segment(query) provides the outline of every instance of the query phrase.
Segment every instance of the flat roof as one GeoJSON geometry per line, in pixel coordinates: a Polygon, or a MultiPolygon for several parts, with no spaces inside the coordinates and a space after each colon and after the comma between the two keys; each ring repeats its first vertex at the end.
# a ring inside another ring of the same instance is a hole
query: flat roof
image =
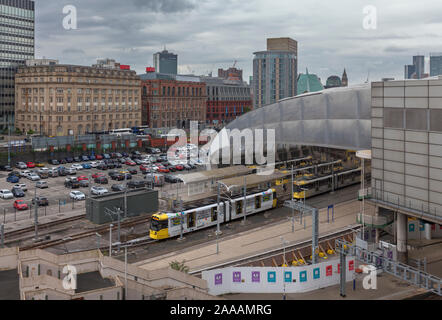
{"type": "MultiPolygon", "coordinates": [[[[94,200],[95,201],[106,201],[110,200],[119,199],[123,196],[125,192],[123,191],[118,191],[120,192],[115,192],[109,193],[102,195],[95,195],[90,198],[94,200]]],[[[137,189],[128,189],[127,192],[127,196],[132,196],[136,195],[154,193],[158,193],[158,191],[145,188],[141,188],[137,189]]],[[[140,179],[135,179],[132,181],[137,181],[139,180],[144,181],[140,179]]]]}
{"type": "MultiPolygon", "coordinates": [[[[273,174],[268,175],[250,174],[246,176],[246,183],[248,187],[252,187],[257,186],[261,184],[270,182],[279,179],[286,177],[289,173],[283,173],[279,171],[275,170],[273,174]]],[[[229,190],[236,187],[242,188],[244,184],[244,177],[233,177],[231,178],[225,179],[218,181],[221,183],[229,190]]]]}
{"type": "Polygon", "coordinates": [[[175,176],[179,177],[185,184],[206,181],[214,179],[220,179],[232,177],[238,175],[242,175],[250,173],[254,170],[243,165],[235,166],[210,170],[197,172],[186,174],[179,174],[175,176]]]}
{"type": "Polygon", "coordinates": [[[77,289],[74,291],[77,293],[81,293],[94,290],[112,287],[114,286],[114,281],[110,279],[102,277],[100,273],[97,270],[96,272],[92,272],[80,274],[77,275],[77,289]]]}
{"type": "Polygon", "coordinates": [[[0,300],[20,300],[19,280],[18,269],[14,269],[12,270],[0,271],[0,300]]]}

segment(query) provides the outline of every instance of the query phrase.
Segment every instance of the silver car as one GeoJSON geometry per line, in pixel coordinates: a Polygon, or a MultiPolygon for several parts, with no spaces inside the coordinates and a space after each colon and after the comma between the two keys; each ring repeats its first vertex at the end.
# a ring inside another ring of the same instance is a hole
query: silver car
{"type": "Polygon", "coordinates": [[[5,190],[0,190],[0,198],[5,199],[10,199],[14,198],[13,194],[10,190],[4,189],[5,190]]]}
{"type": "Polygon", "coordinates": [[[32,173],[28,175],[27,178],[32,181],[39,181],[40,179],[40,178],[37,174],[33,173],[32,173]]]}

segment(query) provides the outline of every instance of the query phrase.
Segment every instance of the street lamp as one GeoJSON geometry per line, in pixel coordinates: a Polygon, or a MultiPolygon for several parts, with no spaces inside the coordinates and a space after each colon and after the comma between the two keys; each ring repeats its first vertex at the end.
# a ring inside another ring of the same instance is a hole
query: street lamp
{"type": "Polygon", "coordinates": [[[110,228],[109,243],[109,257],[113,256],[112,255],[112,232],[113,224],[111,223],[109,227],[110,228]]]}

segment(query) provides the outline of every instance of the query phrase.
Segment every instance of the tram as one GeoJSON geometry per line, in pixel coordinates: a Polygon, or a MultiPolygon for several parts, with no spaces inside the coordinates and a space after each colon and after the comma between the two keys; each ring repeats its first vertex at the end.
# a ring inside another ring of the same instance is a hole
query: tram
{"type": "MultiPolygon", "coordinates": [[[[239,219],[244,217],[244,196],[219,202],[220,211],[217,215],[218,204],[216,203],[187,209],[182,212],[154,214],[151,219],[150,230],[150,238],[159,240],[179,236],[182,230],[183,234],[214,226],[218,223],[217,219],[220,219],[219,224],[239,219]]],[[[246,196],[246,216],[276,208],[277,204],[276,189],[268,189],[267,191],[251,194],[246,196]]]]}

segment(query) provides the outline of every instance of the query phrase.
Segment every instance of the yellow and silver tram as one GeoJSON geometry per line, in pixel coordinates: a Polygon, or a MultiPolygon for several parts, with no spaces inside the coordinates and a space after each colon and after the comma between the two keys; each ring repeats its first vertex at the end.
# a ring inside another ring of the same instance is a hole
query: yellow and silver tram
{"type": "Polygon", "coordinates": [[[358,168],[336,173],[334,175],[318,176],[305,176],[294,181],[294,193],[293,195],[294,199],[300,199],[312,197],[317,195],[335,190],[349,186],[355,184],[360,183],[361,179],[361,168],[358,168]]]}
{"type": "MultiPolygon", "coordinates": [[[[183,233],[187,233],[217,225],[218,219],[220,223],[224,223],[244,217],[244,196],[220,202],[220,212],[218,216],[217,211],[218,203],[190,209],[177,213],[164,213],[154,214],[151,219],[150,230],[150,237],[153,239],[164,239],[174,237],[180,235],[182,223],[183,233]]],[[[246,216],[272,209],[277,207],[276,189],[270,189],[266,191],[252,194],[246,196],[246,216]]]]}

